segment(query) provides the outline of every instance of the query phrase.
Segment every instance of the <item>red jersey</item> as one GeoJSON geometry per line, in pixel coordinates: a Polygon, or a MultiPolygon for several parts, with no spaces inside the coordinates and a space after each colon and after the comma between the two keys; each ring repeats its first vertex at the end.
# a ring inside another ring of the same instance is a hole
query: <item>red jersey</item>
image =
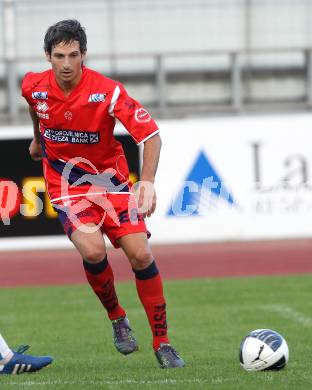
{"type": "Polygon", "coordinates": [[[67,197],[61,190],[62,174],[67,163],[76,157],[80,161],[75,163],[65,179],[68,183],[68,195],[80,196],[87,191],[90,186],[85,179],[77,185],[79,179],[89,177],[94,184],[93,177],[99,177],[104,172],[110,172],[109,177],[110,183],[104,176],[104,183],[105,191],[110,192],[127,191],[127,186],[119,184],[127,183],[129,174],[127,162],[121,144],[114,138],[113,134],[116,118],[123,124],[138,145],[159,132],[157,125],[141,104],[129,96],[121,83],[108,78],[83,66],[81,79],[69,96],[65,97],[57,83],[52,69],[41,73],[26,73],[22,83],[22,94],[36,113],[40,121],[40,129],[43,152],[43,167],[49,195],[54,202],[67,197]]]}

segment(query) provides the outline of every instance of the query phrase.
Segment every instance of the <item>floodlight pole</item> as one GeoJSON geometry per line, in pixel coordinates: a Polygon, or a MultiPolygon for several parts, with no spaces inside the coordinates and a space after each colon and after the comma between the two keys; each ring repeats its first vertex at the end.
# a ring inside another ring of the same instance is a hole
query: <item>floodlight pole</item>
{"type": "Polygon", "coordinates": [[[231,53],[231,79],[232,101],[232,106],[235,111],[240,111],[242,108],[242,75],[240,63],[240,56],[238,52],[235,52],[231,53]]]}
{"type": "Polygon", "coordinates": [[[310,49],[306,49],[304,55],[305,53],[305,57],[306,77],[306,90],[307,104],[308,108],[312,108],[312,52],[310,49]]]}
{"type": "Polygon", "coordinates": [[[164,58],[161,54],[157,54],[155,58],[156,66],[156,83],[157,95],[159,114],[160,112],[161,117],[165,117],[167,110],[166,87],[167,78],[166,74],[166,70],[164,64],[164,58]]]}
{"type": "Polygon", "coordinates": [[[247,99],[251,98],[251,92],[252,70],[252,64],[251,51],[253,42],[252,35],[253,30],[252,27],[253,20],[252,19],[252,15],[253,0],[245,0],[245,7],[244,5],[245,10],[244,15],[245,13],[244,28],[244,39],[245,61],[245,92],[247,99]]]}
{"type": "Polygon", "coordinates": [[[14,0],[3,0],[3,29],[4,51],[6,74],[7,96],[6,103],[7,101],[7,108],[10,122],[14,122],[17,120],[18,112],[18,108],[19,98],[17,81],[16,60],[16,41],[15,18],[15,7],[14,0]]]}

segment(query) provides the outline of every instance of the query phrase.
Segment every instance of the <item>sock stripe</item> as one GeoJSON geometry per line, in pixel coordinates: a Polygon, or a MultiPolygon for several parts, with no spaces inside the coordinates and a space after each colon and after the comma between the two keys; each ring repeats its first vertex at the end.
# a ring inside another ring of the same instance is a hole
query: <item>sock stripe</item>
{"type": "Polygon", "coordinates": [[[133,269],[133,273],[134,272],[137,279],[141,280],[145,280],[150,279],[158,275],[159,274],[159,270],[158,269],[155,261],[153,261],[148,267],[142,270],[137,270],[133,269]]]}
{"type": "Polygon", "coordinates": [[[100,274],[102,272],[106,269],[108,265],[108,260],[106,255],[105,258],[101,261],[97,263],[92,263],[85,260],[83,260],[83,265],[85,270],[94,275],[100,274]]]}

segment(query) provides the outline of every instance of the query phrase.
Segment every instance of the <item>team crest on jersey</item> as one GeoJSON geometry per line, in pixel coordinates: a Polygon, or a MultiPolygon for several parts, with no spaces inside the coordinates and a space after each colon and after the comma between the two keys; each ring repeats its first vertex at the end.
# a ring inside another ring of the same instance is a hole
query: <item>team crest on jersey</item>
{"type": "Polygon", "coordinates": [[[72,112],[70,111],[66,111],[64,114],[65,119],[68,120],[72,120],[73,116],[72,112]]]}
{"type": "Polygon", "coordinates": [[[104,102],[106,97],[106,94],[98,93],[94,94],[91,94],[89,97],[88,102],[93,102],[95,103],[104,102]]]}
{"type": "Polygon", "coordinates": [[[47,100],[48,98],[48,92],[32,92],[32,98],[37,100],[41,99],[39,100],[47,100]]]}
{"type": "Polygon", "coordinates": [[[151,117],[149,113],[144,108],[140,108],[135,111],[135,118],[137,122],[142,123],[146,123],[151,121],[151,117]]]}

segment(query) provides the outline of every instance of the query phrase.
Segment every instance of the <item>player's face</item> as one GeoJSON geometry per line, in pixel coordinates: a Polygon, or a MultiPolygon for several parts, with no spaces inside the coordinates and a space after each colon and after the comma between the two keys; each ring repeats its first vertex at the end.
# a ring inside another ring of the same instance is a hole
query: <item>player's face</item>
{"type": "Polygon", "coordinates": [[[83,55],[80,51],[79,41],[73,41],[67,44],[62,42],[58,44],[52,48],[51,55],[47,54],[47,59],[51,64],[57,80],[61,85],[74,85],[78,83],[80,79],[82,72],[82,64],[85,58],[85,52],[83,55]]]}

